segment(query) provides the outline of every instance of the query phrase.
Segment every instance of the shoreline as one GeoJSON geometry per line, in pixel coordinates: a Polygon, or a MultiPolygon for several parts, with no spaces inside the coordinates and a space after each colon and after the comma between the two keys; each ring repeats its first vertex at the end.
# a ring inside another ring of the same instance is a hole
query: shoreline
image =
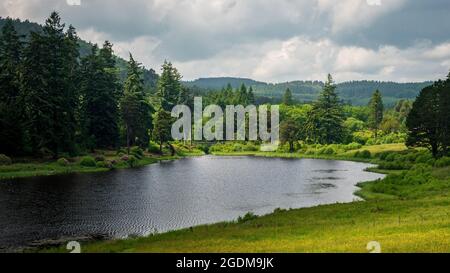
{"type": "Polygon", "coordinates": [[[59,166],[56,161],[40,162],[16,163],[9,165],[0,166],[0,183],[10,180],[16,180],[39,177],[46,177],[62,175],[77,174],[84,174],[106,172],[117,170],[138,168],[161,162],[161,161],[174,160],[191,157],[202,156],[204,154],[192,153],[193,154],[178,155],[172,156],[168,155],[158,156],[154,154],[148,154],[141,159],[137,161],[136,165],[130,166],[123,162],[119,165],[113,168],[95,167],[87,167],[81,166],[75,163],[72,163],[68,166],[59,166]]]}
{"type": "MultiPolygon", "coordinates": [[[[363,163],[371,163],[366,160],[351,160],[351,158],[345,157],[336,157],[332,158],[328,156],[314,157],[309,157],[301,155],[293,156],[288,153],[283,154],[271,155],[266,152],[258,152],[254,153],[215,153],[204,155],[202,156],[215,156],[219,157],[226,156],[235,157],[244,156],[255,157],[278,158],[305,159],[330,160],[335,160],[352,162],[363,163]]],[[[189,231],[195,229],[227,223],[236,223],[235,219],[230,221],[223,221],[207,224],[203,224],[195,226],[171,230],[160,233],[151,234],[146,236],[132,237],[123,239],[117,238],[96,238],[83,241],[88,244],[97,243],[114,242],[131,240],[142,239],[154,236],[160,236],[173,233],[189,231]]],[[[367,181],[363,182],[359,182],[353,186],[359,188],[353,194],[355,199],[348,202],[323,204],[311,206],[285,209],[276,209],[276,210],[263,215],[255,216],[258,218],[273,216],[278,210],[282,211],[286,211],[308,209],[313,209],[321,207],[332,206],[336,204],[350,204],[363,202],[367,202],[363,197],[357,194],[362,189],[359,185],[363,183],[370,183],[374,181],[367,181]]],[[[61,240],[42,240],[50,242],[50,244],[44,244],[40,246],[29,248],[32,250],[30,251],[49,248],[58,248],[62,246],[54,243],[55,242],[61,242],[61,240]]],[[[370,170],[367,168],[362,171],[382,174],[386,174],[379,172],[370,170]]],[[[84,237],[90,237],[89,235],[84,237]]]]}

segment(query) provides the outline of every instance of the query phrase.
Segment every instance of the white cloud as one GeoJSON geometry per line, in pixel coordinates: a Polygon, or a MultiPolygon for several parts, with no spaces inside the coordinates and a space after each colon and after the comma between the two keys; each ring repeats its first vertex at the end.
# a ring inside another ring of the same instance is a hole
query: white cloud
{"type": "Polygon", "coordinates": [[[52,10],[59,10],[64,21],[73,24],[82,38],[100,44],[105,40],[113,41],[115,52],[126,59],[130,51],[143,64],[158,70],[165,58],[174,62],[187,79],[210,76],[235,76],[248,77],[269,81],[280,81],[306,79],[324,79],[327,73],[333,73],[337,80],[370,79],[405,81],[433,79],[440,77],[448,71],[450,59],[450,43],[444,29],[450,27],[450,21],[438,14],[447,6],[445,0],[424,1],[418,0],[282,0],[276,1],[270,0],[127,0],[96,0],[82,1],[82,5],[75,8],[67,4],[67,0],[0,0],[0,16],[18,17],[42,23],[52,10]],[[415,18],[422,15],[420,23],[415,18]]]}

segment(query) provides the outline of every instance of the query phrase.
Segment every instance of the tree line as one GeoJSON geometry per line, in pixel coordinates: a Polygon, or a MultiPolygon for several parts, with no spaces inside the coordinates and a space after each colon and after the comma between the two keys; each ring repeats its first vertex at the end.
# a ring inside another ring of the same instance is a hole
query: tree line
{"type": "Polygon", "coordinates": [[[162,76],[158,83],[158,93],[152,97],[145,90],[143,71],[142,66],[130,55],[125,82],[121,81],[111,43],[106,41],[100,49],[96,44],[92,47],[91,52],[85,56],[80,56],[78,38],[74,26],[65,27],[58,13],[53,11],[40,32],[31,32],[26,42],[16,31],[13,20],[7,19],[2,29],[0,40],[0,152],[11,155],[32,155],[57,157],[62,154],[77,155],[80,151],[99,149],[112,149],[122,146],[136,146],[147,147],[153,128],[157,128],[154,123],[168,124],[166,119],[170,118],[169,107],[178,101],[181,94],[181,77],[176,69],[168,62],[164,63],[162,76]]]}

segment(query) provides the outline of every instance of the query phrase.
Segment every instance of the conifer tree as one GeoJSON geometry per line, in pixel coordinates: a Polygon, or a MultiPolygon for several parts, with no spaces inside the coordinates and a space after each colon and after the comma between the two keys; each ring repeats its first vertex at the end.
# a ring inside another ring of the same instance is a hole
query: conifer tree
{"type": "Polygon", "coordinates": [[[23,131],[22,120],[24,108],[20,98],[20,73],[19,69],[21,64],[21,57],[23,45],[14,27],[12,19],[7,19],[5,24],[2,29],[0,37],[0,153],[10,154],[14,155],[22,152],[23,137],[22,136],[23,131]]]}

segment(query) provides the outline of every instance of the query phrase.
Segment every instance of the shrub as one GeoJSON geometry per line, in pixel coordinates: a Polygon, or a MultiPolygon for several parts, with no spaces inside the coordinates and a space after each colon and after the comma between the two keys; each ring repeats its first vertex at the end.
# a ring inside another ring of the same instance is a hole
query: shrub
{"type": "Polygon", "coordinates": [[[389,153],[385,158],[386,161],[391,162],[395,161],[398,157],[400,155],[398,155],[394,153],[389,153]]]}
{"type": "Polygon", "coordinates": [[[363,146],[359,143],[353,142],[349,144],[345,146],[344,145],[344,149],[345,151],[356,150],[360,149],[363,146]]]}
{"type": "Polygon", "coordinates": [[[152,141],[150,141],[148,147],[148,152],[155,154],[159,154],[160,152],[160,148],[158,144],[152,141]]]}
{"type": "Polygon", "coordinates": [[[391,162],[383,162],[379,164],[379,168],[387,170],[403,170],[408,169],[411,167],[411,163],[398,161],[395,161],[391,162]]]}
{"type": "Polygon", "coordinates": [[[443,157],[437,160],[436,161],[434,165],[436,166],[434,167],[445,167],[450,166],[450,157],[443,157]]]}
{"type": "Polygon", "coordinates": [[[130,167],[135,167],[137,165],[138,161],[138,160],[135,156],[131,155],[128,159],[127,162],[130,167]]]}
{"type": "Polygon", "coordinates": [[[98,155],[95,157],[95,161],[97,162],[101,162],[105,161],[105,157],[102,155],[98,155]]]}
{"type": "Polygon", "coordinates": [[[12,159],[9,157],[3,154],[0,154],[0,165],[11,165],[12,163],[12,159]]]}
{"type": "Polygon", "coordinates": [[[90,156],[86,156],[82,158],[80,162],[80,165],[86,167],[96,167],[96,162],[94,158],[90,156]]]}
{"type": "Polygon", "coordinates": [[[99,161],[99,163],[98,161],[96,165],[98,168],[102,168],[113,169],[114,167],[112,163],[113,162],[103,161],[99,161]]]}
{"type": "Polygon", "coordinates": [[[131,155],[132,155],[138,159],[142,159],[144,156],[144,151],[139,147],[132,147],[130,151],[131,155]]]}
{"type": "Polygon", "coordinates": [[[61,158],[57,160],[58,165],[62,166],[64,167],[69,165],[69,161],[65,158],[61,158]]]}
{"type": "Polygon", "coordinates": [[[254,213],[250,212],[247,213],[247,214],[242,217],[240,216],[237,221],[239,222],[237,223],[244,223],[249,221],[254,220],[258,218],[254,213]]]}
{"type": "Polygon", "coordinates": [[[325,148],[321,148],[318,152],[318,154],[325,155],[332,155],[336,153],[335,149],[334,149],[331,147],[323,147],[325,148]]]}
{"type": "Polygon", "coordinates": [[[370,159],[371,157],[372,156],[370,151],[366,150],[362,151],[360,155],[362,159],[363,158],[370,159]]]}
{"type": "Polygon", "coordinates": [[[370,159],[371,158],[371,154],[370,151],[366,150],[362,150],[364,151],[357,151],[354,155],[355,158],[357,158],[370,159]]]}

